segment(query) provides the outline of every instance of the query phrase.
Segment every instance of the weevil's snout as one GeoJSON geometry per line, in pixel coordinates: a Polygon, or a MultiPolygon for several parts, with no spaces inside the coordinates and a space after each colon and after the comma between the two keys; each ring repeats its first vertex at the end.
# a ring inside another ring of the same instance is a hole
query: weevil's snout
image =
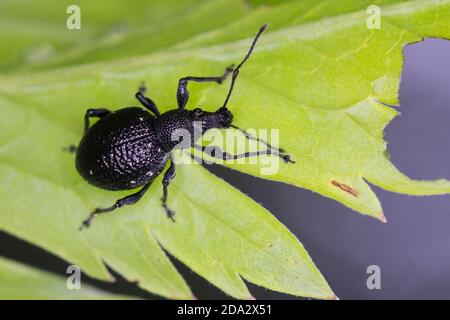
{"type": "Polygon", "coordinates": [[[225,107],[220,107],[216,112],[219,116],[219,122],[220,128],[229,128],[232,123],[233,119],[233,114],[225,107]]]}

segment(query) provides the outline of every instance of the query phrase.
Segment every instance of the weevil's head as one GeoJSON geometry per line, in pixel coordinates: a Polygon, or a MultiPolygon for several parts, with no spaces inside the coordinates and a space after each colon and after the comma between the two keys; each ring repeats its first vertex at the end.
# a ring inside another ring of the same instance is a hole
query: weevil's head
{"type": "Polygon", "coordinates": [[[204,111],[199,108],[189,111],[190,119],[191,117],[192,122],[200,124],[202,128],[202,132],[214,128],[229,128],[232,122],[233,118],[233,114],[225,107],[220,107],[216,112],[210,112],[204,111]]]}

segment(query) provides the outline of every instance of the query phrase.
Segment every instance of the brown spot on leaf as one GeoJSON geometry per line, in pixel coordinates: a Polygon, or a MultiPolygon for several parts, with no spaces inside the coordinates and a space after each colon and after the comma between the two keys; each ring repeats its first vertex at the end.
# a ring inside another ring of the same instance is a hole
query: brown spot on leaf
{"type": "Polygon", "coordinates": [[[357,191],[348,185],[343,183],[341,183],[335,180],[332,180],[331,183],[335,186],[346,192],[351,194],[352,196],[357,197],[358,195],[357,191]]]}

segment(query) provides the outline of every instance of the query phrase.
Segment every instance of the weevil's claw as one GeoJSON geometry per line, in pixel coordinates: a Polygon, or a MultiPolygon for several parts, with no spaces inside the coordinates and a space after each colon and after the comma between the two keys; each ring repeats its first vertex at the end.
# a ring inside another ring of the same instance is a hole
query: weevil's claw
{"type": "Polygon", "coordinates": [[[85,228],[88,228],[90,226],[90,222],[87,218],[87,220],[84,220],[78,230],[81,231],[85,228]]]}
{"type": "Polygon", "coordinates": [[[98,213],[99,211],[98,207],[97,209],[93,210],[95,211],[91,213],[88,218],[84,220],[78,230],[81,231],[85,228],[91,227],[90,226],[92,221],[98,213]]]}
{"type": "Polygon", "coordinates": [[[77,147],[74,145],[72,144],[68,146],[63,148],[63,151],[71,153],[75,153],[77,151],[77,147]]]}
{"type": "Polygon", "coordinates": [[[228,75],[234,71],[235,64],[233,64],[229,66],[225,69],[225,72],[221,79],[217,80],[216,80],[218,84],[222,84],[226,79],[228,75]]]}
{"type": "Polygon", "coordinates": [[[145,94],[147,90],[146,86],[144,81],[141,81],[141,83],[138,89],[138,90],[141,94],[145,95],[145,94]]]}
{"type": "Polygon", "coordinates": [[[295,163],[295,161],[291,160],[291,156],[287,154],[284,154],[282,150],[284,149],[278,149],[272,150],[274,149],[268,149],[267,152],[268,155],[273,154],[273,155],[277,155],[280,158],[286,163],[295,163]]]}
{"type": "Polygon", "coordinates": [[[286,154],[284,155],[280,155],[284,162],[287,163],[295,163],[295,161],[291,160],[291,156],[286,154]]]}
{"type": "Polygon", "coordinates": [[[172,219],[172,222],[176,222],[175,221],[174,217],[175,213],[174,211],[170,209],[164,204],[163,206],[166,212],[167,216],[171,221],[172,219]]]}

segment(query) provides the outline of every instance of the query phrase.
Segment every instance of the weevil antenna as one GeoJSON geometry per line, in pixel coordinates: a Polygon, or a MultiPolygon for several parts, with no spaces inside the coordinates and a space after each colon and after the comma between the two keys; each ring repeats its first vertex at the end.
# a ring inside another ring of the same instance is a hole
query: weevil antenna
{"type": "Polygon", "coordinates": [[[237,66],[233,71],[230,87],[222,108],[226,108],[228,102],[231,96],[237,77],[239,73],[239,70],[242,66],[248,59],[252,53],[257,41],[263,32],[267,29],[268,25],[269,24],[263,24],[265,25],[261,26],[252,43],[250,48],[248,52],[244,58],[237,66]]]}

